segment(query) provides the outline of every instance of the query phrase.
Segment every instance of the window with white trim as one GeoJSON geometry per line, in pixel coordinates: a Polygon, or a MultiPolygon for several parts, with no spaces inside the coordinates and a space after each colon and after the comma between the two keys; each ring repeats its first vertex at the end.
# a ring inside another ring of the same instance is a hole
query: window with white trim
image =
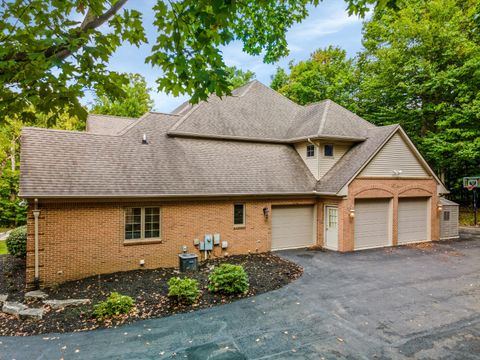
{"type": "Polygon", "coordinates": [[[324,156],[329,157],[333,157],[334,153],[334,148],[332,144],[328,144],[324,145],[324,156]]]}
{"type": "Polygon", "coordinates": [[[308,144],[306,147],[306,156],[307,158],[314,157],[315,155],[315,146],[312,144],[308,144]]]}
{"type": "Polygon", "coordinates": [[[125,208],[125,240],[146,239],[160,239],[160,207],[134,207],[134,208],[125,208]]]}
{"type": "Polygon", "coordinates": [[[241,226],[245,225],[245,204],[234,204],[234,226],[241,226]]]}

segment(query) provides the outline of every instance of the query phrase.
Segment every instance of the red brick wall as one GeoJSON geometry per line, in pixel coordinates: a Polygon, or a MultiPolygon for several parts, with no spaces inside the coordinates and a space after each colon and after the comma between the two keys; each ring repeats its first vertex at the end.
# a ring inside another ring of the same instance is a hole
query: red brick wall
{"type": "MultiPolygon", "coordinates": [[[[216,246],[212,256],[219,256],[270,251],[271,247],[271,207],[277,205],[300,205],[311,204],[317,206],[317,245],[324,246],[324,206],[337,205],[339,210],[339,251],[352,251],[354,238],[354,219],[349,217],[350,209],[354,208],[355,198],[384,197],[393,198],[393,244],[397,244],[397,209],[399,197],[432,196],[431,240],[439,240],[439,214],[437,210],[438,197],[435,180],[358,178],[349,185],[348,198],[327,197],[318,199],[276,200],[234,200],[167,202],[116,203],[40,203],[39,236],[41,285],[45,286],[98,274],[140,269],[139,260],[144,259],[146,268],[170,267],[178,265],[178,255],[182,245],[187,245],[189,252],[200,253],[193,243],[194,239],[202,240],[206,233],[220,233],[222,241],[228,241],[229,246],[225,251],[216,246]],[[161,242],[146,242],[138,244],[124,240],[124,208],[132,206],[161,206],[161,242]],[[246,203],[246,227],[238,228],[233,227],[233,204],[246,203]],[[266,220],[262,211],[265,207],[269,209],[269,216],[266,220]]],[[[27,268],[27,283],[32,285],[34,278],[34,226],[33,215],[30,209],[28,221],[27,268]]]]}
{"type": "MultiPolygon", "coordinates": [[[[145,260],[145,268],[171,267],[178,265],[178,255],[182,245],[187,245],[189,252],[200,253],[193,244],[194,239],[202,240],[206,233],[220,233],[222,241],[228,241],[228,249],[222,250],[219,246],[215,246],[214,256],[263,252],[269,251],[271,247],[271,205],[315,203],[313,199],[299,200],[258,200],[238,201],[246,204],[246,224],[244,228],[233,228],[233,206],[237,201],[212,201],[149,203],[62,203],[40,204],[39,234],[40,256],[40,278],[42,286],[54,284],[98,274],[140,269],[139,260],[145,260]],[[124,208],[131,206],[157,206],[161,207],[161,242],[146,242],[138,244],[124,240],[124,208]],[[268,207],[270,216],[266,220],[263,213],[263,207],[268,207]]],[[[34,278],[34,221],[31,210],[28,219],[27,283],[32,285],[34,278]]]]}
{"type": "Polygon", "coordinates": [[[398,199],[402,197],[431,197],[431,230],[430,232],[432,240],[439,240],[439,218],[440,214],[437,209],[438,202],[437,187],[435,180],[431,179],[417,179],[365,178],[358,178],[350,183],[348,191],[348,198],[344,201],[343,212],[343,233],[339,245],[339,251],[352,251],[354,248],[354,224],[355,218],[349,218],[350,209],[354,209],[355,199],[364,198],[389,198],[393,199],[393,226],[392,238],[394,247],[398,242],[398,199]]]}

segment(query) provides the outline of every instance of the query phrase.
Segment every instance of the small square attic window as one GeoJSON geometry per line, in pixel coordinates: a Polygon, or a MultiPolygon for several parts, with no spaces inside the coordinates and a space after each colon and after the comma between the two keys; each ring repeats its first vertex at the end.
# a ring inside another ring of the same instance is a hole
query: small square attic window
{"type": "Polygon", "coordinates": [[[332,144],[327,144],[325,145],[324,146],[324,156],[333,157],[333,151],[334,149],[332,144]]]}
{"type": "Polygon", "coordinates": [[[314,157],[315,155],[315,146],[311,144],[308,144],[306,148],[306,156],[307,158],[314,157]]]}

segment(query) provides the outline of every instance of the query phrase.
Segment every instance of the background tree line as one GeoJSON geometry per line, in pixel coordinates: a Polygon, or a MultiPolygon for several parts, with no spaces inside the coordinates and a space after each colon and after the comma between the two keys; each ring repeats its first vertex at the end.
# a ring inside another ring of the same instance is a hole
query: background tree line
{"type": "Polygon", "coordinates": [[[479,16],[480,2],[476,0],[432,0],[428,1],[409,0],[399,3],[399,9],[378,9],[363,27],[363,50],[353,58],[347,58],[345,50],[332,46],[314,51],[308,60],[290,64],[288,69],[278,68],[272,79],[271,87],[298,103],[305,104],[329,98],[377,125],[401,124],[431,166],[440,176],[452,193],[450,197],[465,204],[471,195],[462,189],[462,177],[480,175],[480,45],[479,16]]]}
{"type": "MultiPolygon", "coordinates": [[[[345,0],[349,13],[363,16],[368,9],[375,9],[372,18],[365,23],[363,31],[363,51],[350,60],[342,49],[331,47],[315,51],[309,59],[278,70],[272,80],[272,87],[299,103],[304,104],[329,98],[377,124],[400,123],[456,196],[462,194],[458,180],[461,176],[479,173],[480,60],[479,49],[480,4],[478,0],[345,0]]],[[[139,74],[122,74],[108,70],[108,59],[124,41],[137,46],[146,42],[141,11],[125,7],[127,0],[48,1],[42,0],[8,0],[0,9],[0,169],[0,225],[18,225],[25,221],[25,208],[18,197],[20,130],[23,125],[75,130],[84,130],[87,112],[136,117],[151,109],[153,103],[145,80],[139,74]],[[96,94],[93,103],[86,107],[78,101],[84,92],[91,90],[96,94]],[[79,14],[85,18],[78,22],[79,14]]],[[[153,8],[158,35],[147,62],[162,69],[164,75],[157,80],[158,89],[173,94],[187,93],[195,103],[213,93],[223,95],[253,78],[254,74],[225,66],[220,49],[235,39],[243,42],[246,53],[264,56],[264,61],[271,63],[288,54],[285,36],[289,28],[308,16],[308,4],[319,5],[320,0],[288,0],[244,1],[240,7],[236,2],[185,0],[160,2],[153,8]]]]}

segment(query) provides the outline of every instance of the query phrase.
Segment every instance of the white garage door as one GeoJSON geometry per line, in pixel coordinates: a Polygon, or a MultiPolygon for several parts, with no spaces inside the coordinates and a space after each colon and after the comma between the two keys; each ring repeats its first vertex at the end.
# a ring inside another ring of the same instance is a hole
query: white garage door
{"type": "Polygon", "coordinates": [[[303,206],[299,207],[295,206],[291,206],[287,207],[272,207],[272,250],[277,250],[291,248],[298,248],[311,246],[315,243],[314,234],[314,210],[313,206],[303,206]]]}
{"type": "Polygon", "coordinates": [[[362,199],[355,201],[355,206],[354,249],[357,250],[369,248],[389,246],[390,244],[390,233],[389,229],[390,225],[390,199],[362,199]]]}
{"type": "Polygon", "coordinates": [[[429,204],[428,198],[400,198],[398,205],[398,244],[403,244],[426,241],[428,240],[428,202],[429,204]]]}

